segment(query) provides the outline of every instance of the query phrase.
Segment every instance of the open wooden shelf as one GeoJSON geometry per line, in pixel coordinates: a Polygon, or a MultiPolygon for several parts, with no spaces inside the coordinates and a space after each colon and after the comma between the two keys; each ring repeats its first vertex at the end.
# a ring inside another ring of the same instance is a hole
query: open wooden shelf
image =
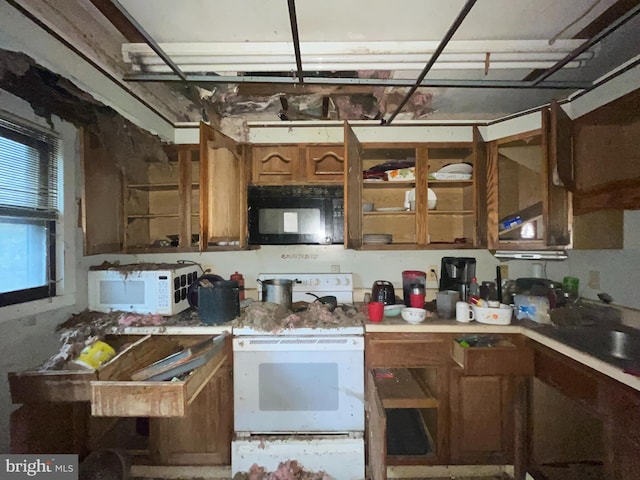
{"type": "Polygon", "coordinates": [[[507,233],[521,228],[528,223],[533,222],[531,221],[536,221],[542,218],[542,214],[536,216],[535,217],[529,218],[521,223],[499,231],[499,236],[501,236],[507,233]]]}
{"type": "Polygon", "coordinates": [[[374,380],[384,408],[438,408],[438,402],[425,383],[413,375],[409,369],[403,368],[396,369],[374,370],[374,380]]]}
{"type": "Polygon", "coordinates": [[[405,210],[401,210],[403,211],[379,211],[363,212],[363,215],[368,216],[378,216],[382,215],[389,216],[387,215],[402,216],[415,216],[415,211],[405,210]]]}
{"type": "Polygon", "coordinates": [[[466,215],[473,214],[476,213],[472,210],[429,210],[427,215],[466,215]]]}
{"type": "MultiPolygon", "coordinates": [[[[146,191],[170,191],[175,190],[177,191],[179,187],[178,183],[156,183],[154,184],[150,183],[148,184],[132,184],[128,185],[128,188],[137,190],[146,191]]],[[[196,189],[200,188],[198,183],[193,183],[191,188],[196,189]]]]}
{"type": "Polygon", "coordinates": [[[458,187],[473,186],[473,180],[469,180],[428,180],[428,186],[436,188],[447,187],[458,187]]]}
{"type": "Polygon", "coordinates": [[[364,188],[411,188],[415,186],[415,181],[383,181],[367,180],[363,180],[362,184],[364,188]]]}

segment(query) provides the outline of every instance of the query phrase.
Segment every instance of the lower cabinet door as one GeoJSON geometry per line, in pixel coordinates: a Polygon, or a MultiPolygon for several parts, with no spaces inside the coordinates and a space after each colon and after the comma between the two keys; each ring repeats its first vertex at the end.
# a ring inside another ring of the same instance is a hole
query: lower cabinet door
{"type": "Polygon", "coordinates": [[[465,376],[462,368],[451,368],[450,395],[451,425],[450,442],[451,464],[498,464],[513,463],[513,410],[514,382],[513,377],[503,376],[465,376]]]}
{"type": "Polygon", "coordinates": [[[371,480],[386,480],[386,458],[387,454],[386,445],[386,415],[381,397],[378,392],[372,371],[368,369],[366,381],[366,396],[367,400],[366,405],[367,437],[367,454],[369,470],[371,480]]]}

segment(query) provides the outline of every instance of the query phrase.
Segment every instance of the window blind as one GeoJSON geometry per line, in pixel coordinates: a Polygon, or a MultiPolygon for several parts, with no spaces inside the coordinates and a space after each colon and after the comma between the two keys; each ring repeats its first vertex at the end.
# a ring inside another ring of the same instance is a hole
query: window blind
{"type": "Polygon", "coordinates": [[[58,215],[58,177],[59,163],[58,140],[56,136],[35,128],[18,123],[0,114],[0,216],[10,217],[56,219],[58,215]]]}

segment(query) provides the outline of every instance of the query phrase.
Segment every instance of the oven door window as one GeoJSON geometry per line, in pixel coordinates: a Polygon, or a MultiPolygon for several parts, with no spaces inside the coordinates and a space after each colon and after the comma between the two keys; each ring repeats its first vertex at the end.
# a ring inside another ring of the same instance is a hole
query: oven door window
{"type": "Polygon", "coordinates": [[[339,398],[338,391],[339,373],[338,364],[334,363],[263,363],[259,365],[259,410],[264,411],[337,411],[339,407],[339,398]]]}

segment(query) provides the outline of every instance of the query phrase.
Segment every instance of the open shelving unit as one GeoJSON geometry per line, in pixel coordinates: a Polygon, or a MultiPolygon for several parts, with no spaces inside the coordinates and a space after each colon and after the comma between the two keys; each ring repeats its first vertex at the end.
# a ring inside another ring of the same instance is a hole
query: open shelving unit
{"type": "Polygon", "coordinates": [[[137,252],[198,251],[197,242],[193,242],[193,235],[199,231],[199,158],[197,149],[192,148],[177,152],[168,151],[169,162],[149,162],[144,169],[127,172],[124,176],[124,217],[123,221],[124,237],[124,248],[126,252],[137,252]],[[185,235],[186,231],[194,232],[190,235],[185,235]]]}

